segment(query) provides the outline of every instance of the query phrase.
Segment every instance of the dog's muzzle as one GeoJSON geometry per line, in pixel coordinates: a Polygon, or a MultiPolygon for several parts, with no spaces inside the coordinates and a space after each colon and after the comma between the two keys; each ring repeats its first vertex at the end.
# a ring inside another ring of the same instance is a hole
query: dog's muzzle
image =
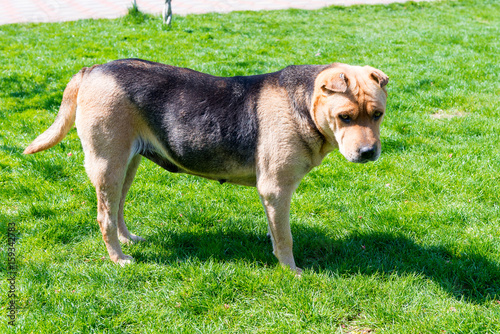
{"type": "Polygon", "coordinates": [[[379,150],[376,144],[372,146],[365,146],[358,149],[358,155],[356,161],[352,161],[355,162],[360,163],[364,163],[377,160],[379,156],[379,150]]]}

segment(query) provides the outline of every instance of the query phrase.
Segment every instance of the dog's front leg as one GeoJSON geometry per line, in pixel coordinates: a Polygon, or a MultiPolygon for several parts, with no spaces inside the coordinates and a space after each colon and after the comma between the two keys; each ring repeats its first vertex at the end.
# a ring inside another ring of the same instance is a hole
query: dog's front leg
{"type": "Polygon", "coordinates": [[[257,188],[268,219],[269,231],[273,245],[273,252],[282,266],[287,266],[300,275],[301,269],[296,267],[293,254],[293,243],[289,220],[291,199],[293,193],[296,188],[296,184],[284,184],[273,178],[260,177],[257,184],[257,188]]]}

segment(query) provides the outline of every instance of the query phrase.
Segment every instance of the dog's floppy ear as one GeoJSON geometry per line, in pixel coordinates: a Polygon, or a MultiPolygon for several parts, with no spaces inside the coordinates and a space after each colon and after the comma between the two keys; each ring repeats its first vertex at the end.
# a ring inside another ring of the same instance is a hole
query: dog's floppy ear
{"type": "Polygon", "coordinates": [[[382,89],[383,88],[387,85],[389,81],[389,77],[386,74],[379,70],[372,68],[371,69],[372,71],[370,75],[371,75],[371,78],[375,80],[379,85],[382,89]]]}
{"type": "Polygon", "coordinates": [[[325,84],[321,87],[324,95],[329,95],[335,92],[340,93],[344,93],[346,92],[348,87],[347,82],[348,82],[346,77],[344,73],[339,73],[335,74],[327,80],[325,84]]]}

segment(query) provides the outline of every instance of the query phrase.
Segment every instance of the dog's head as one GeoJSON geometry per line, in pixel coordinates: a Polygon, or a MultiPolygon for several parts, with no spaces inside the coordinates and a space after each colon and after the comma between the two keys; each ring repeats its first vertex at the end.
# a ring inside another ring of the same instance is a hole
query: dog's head
{"type": "Polygon", "coordinates": [[[387,93],[385,89],[389,79],[383,72],[369,66],[361,67],[342,64],[335,64],[322,72],[316,77],[311,112],[314,120],[319,130],[333,146],[338,147],[342,155],[351,162],[364,163],[370,161],[374,161],[379,157],[381,149],[380,138],[380,125],[385,113],[387,93]]]}

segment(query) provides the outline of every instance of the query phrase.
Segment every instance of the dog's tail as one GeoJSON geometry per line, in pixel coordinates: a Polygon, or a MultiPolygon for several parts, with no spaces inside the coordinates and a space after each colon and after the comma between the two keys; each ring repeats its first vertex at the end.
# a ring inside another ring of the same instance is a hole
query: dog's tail
{"type": "Polygon", "coordinates": [[[77,98],[79,89],[85,72],[93,69],[84,67],[76,74],[72,78],[64,90],[62,102],[57,116],[53,124],[44,132],[40,135],[24,150],[23,154],[30,154],[49,149],[61,141],[68,133],[75,121],[77,105],[77,98]]]}

